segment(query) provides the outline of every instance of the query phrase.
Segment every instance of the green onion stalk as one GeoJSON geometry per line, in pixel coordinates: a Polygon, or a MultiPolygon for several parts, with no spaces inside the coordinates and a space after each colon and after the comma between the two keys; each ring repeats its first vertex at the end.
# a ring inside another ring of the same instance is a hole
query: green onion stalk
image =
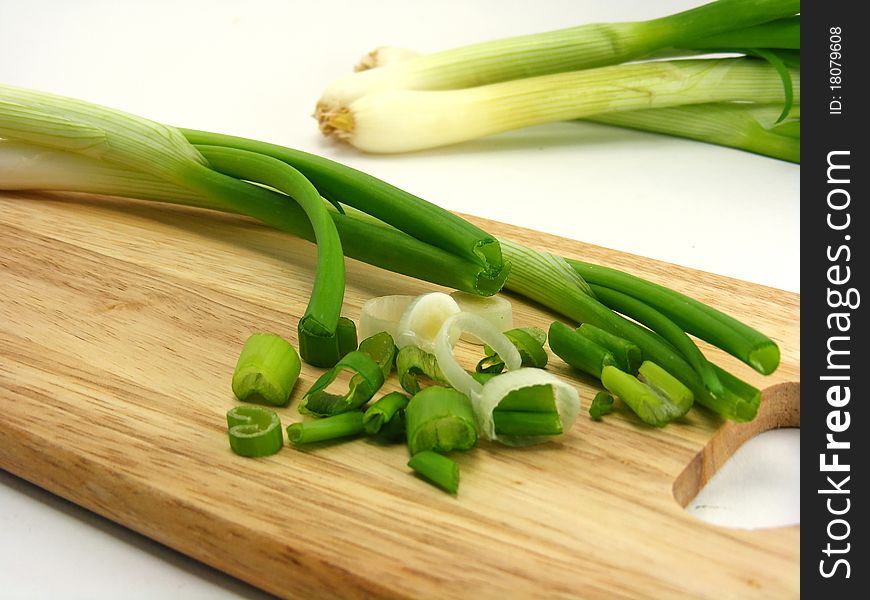
{"type": "MultiPolygon", "coordinates": [[[[150,199],[250,215],[275,228],[325,246],[317,267],[330,262],[341,279],[341,285],[316,275],[318,304],[308,307],[315,333],[328,332],[342,300],[344,269],[339,263],[342,253],[385,269],[482,296],[495,293],[504,285],[575,321],[592,324],[638,346],[648,360],[653,360],[689,387],[698,401],[727,418],[750,420],[758,405],[758,391],[714,366],[712,376],[701,361],[692,362],[684,353],[693,353],[676,330],[690,333],[722,347],[761,372],[770,374],[779,362],[777,345],[761,334],[720,313],[666,289],[625,274],[537,252],[483,232],[451,214],[376,179],[336,163],[248,140],[189,131],[190,141],[176,129],[83,102],[0,85],[0,146],[0,189],[74,191],[150,199]],[[598,298],[588,282],[642,301],[656,312],[653,331],[620,316],[598,298]],[[423,208],[418,212],[397,210],[404,201],[423,208]],[[351,210],[337,211],[323,196],[351,210]],[[718,378],[725,393],[717,392],[714,379],[718,378]],[[393,222],[386,222],[365,211],[370,211],[393,222]],[[331,235],[330,220],[339,238],[331,235]],[[319,201],[329,218],[315,205],[319,201]]],[[[343,320],[336,319],[337,332],[343,320]]]]}

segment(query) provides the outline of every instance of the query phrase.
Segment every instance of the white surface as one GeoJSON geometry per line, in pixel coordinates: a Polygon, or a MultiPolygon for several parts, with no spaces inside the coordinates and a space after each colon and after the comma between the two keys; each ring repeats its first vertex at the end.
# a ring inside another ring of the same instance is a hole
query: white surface
{"type": "MultiPolygon", "coordinates": [[[[169,123],[268,140],[329,156],[374,174],[445,207],[793,291],[799,291],[799,167],[733,150],[651,135],[590,125],[544,126],[459,146],[404,156],[365,156],[322,140],[310,115],[320,91],[333,78],[349,70],[362,54],[382,44],[410,47],[426,52],[495,37],[553,29],[583,22],[650,18],[699,4],[697,0],[623,1],[566,0],[388,1],[273,2],[165,1],[160,2],[0,0],[0,81],[91,100],[169,123]]],[[[65,597],[111,598],[119,594],[154,597],[245,597],[256,592],[4,474],[0,478],[0,556],[5,597],[43,597],[60,593],[65,597]]],[[[747,492],[788,470],[794,476],[777,484],[776,491],[789,490],[793,507],[799,483],[796,452],[777,457],[761,476],[738,476],[738,486],[747,492]]],[[[717,513],[747,516],[727,496],[703,502],[721,506],[717,513]]],[[[779,502],[766,497],[754,506],[766,506],[771,520],[781,512],[779,502]]]]}

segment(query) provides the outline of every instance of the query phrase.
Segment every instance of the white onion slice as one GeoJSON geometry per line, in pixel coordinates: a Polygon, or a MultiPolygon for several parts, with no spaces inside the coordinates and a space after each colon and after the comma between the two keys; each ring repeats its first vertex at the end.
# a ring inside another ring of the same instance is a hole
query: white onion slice
{"type": "MultiPolygon", "coordinates": [[[[456,291],[450,295],[457,303],[462,311],[477,314],[495,326],[499,331],[503,332],[513,328],[513,319],[511,303],[501,295],[497,295],[485,297],[460,291],[456,291]]],[[[482,341],[476,336],[466,333],[460,339],[474,344],[483,345],[482,341]]]]}
{"type": "Polygon", "coordinates": [[[359,333],[359,339],[363,340],[385,330],[396,341],[400,319],[415,297],[408,295],[390,295],[370,299],[364,303],[361,311],[359,333]]]}
{"type": "Polygon", "coordinates": [[[487,439],[497,441],[509,446],[525,446],[552,440],[556,436],[500,436],[496,434],[493,418],[493,411],[509,393],[522,388],[540,385],[551,385],[554,391],[555,406],[561,420],[563,435],[570,429],[580,412],[580,398],[577,389],[548,372],[538,368],[526,367],[502,374],[492,378],[484,385],[481,394],[472,400],[480,434],[487,439]]]}
{"type": "Polygon", "coordinates": [[[477,315],[465,312],[460,312],[445,320],[438,334],[434,346],[434,353],[439,366],[446,379],[452,387],[468,395],[475,403],[475,396],[482,392],[483,386],[472,377],[457,361],[453,353],[453,348],[460,332],[469,333],[476,336],[495,350],[504,362],[507,370],[515,370],[521,367],[521,357],[517,349],[507,337],[489,322],[477,315]]]}
{"type": "Polygon", "coordinates": [[[460,309],[456,302],[449,295],[439,292],[433,292],[416,297],[407,307],[400,319],[395,340],[397,345],[400,349],[409,345],[414,345],[427,352],[433,353],[436,339],[443,323],[453,315],[460,313],[460,309]]]}

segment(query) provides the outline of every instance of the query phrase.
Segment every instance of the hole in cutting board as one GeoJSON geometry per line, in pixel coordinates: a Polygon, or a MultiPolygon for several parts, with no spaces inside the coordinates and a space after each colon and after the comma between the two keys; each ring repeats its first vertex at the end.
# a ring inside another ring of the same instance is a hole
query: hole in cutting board
{"type": "Polygon", "coordinates": [[[678,503],[695,516],[716,525],[741,528],[777,527],[799,523],[799,429],[775,431],[761,439],[759,434],[777,428],[800,428],[800,383],[783,383],[764,390],[760,410],[755,419],[748,423],[726,422],[676,479],[673,488],[673,494],[678,503]],[[759,481],[758,477],[764,477],[765,465],[772,463],[789,465],[777,471],[777,481],[759,481]],[[775,505],[776,511],[763,510],[775,505]],[[737,506],[742,502],[752,506],[737,506]],[[778,459],[773,453],[781,454],[778,459]]]}
{"type": "Polygon", "coordinates": [[[689,503],[686,507],[687,512],[700,519],[715,525],[750,529],[800,524],[800,428],[770,430],[760,434],[745,442],[689,503]]]}

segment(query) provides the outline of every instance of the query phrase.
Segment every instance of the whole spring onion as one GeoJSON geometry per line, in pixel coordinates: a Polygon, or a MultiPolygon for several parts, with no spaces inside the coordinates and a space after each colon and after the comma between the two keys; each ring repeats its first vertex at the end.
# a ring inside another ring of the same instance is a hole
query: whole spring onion
{"type": "Polygon", "coordinates": [[[695,44],[720,47],[753,41],[757,44],[781,46],[781,39],[794,40],[794,32],[782,32],[788,25],[778,27],[776,32],[752,30],[752,40],[742,33],[739,42],[733,39],[735,33],[769,22],[788,18],[800,12],[800,0],[720,0],[679,13],[643,22],[595,23],[555,31],[502,39],[415,57],[406,51],[397,53],[383,66],[346,76],[337,80],[327,88],[318,102],[318,112],[333,111],[368,94],[390,90],[443,90],[467,88],[505,81],[616,64],[653,55],[662,56],[683,54],[695,44]],[[776,42],[767,42],[773,35],[776,42]]]}
{"type": "MultiPolygon", "coordinates": [[[[327,135],[351,144],[361,150],[378,153],[408,152],[456,143],[536,124],[584,118],[605,113],[719,102],[746,102],[769,103],[784,101],[783,83],[776,69],[762,60],[746,58],[643,62],[548,75],[499,83],[473,88],[441,91],[393,90],[373,92],[358,98],[337,111],[320,113],[321,130],[327,135]]],[[[799,72],[792,69],[789,73],[799,99],[799,72]]]]}

